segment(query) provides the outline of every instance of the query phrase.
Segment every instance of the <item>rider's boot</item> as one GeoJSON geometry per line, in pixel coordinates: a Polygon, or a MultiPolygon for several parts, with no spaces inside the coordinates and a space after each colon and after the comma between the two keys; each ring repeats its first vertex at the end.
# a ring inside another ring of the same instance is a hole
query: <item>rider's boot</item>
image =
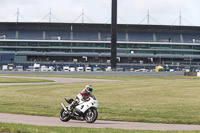
{"type": "Polygon", "coordinates": [[[70,105],[68,109],[69,113],[72,113],[74,108],[75,108],[74,105],[70,105]]]}
{"type": "Polygon", "coordinates": [[[71,112],[72,108],[71,104],[68,108],[68,111],[71,112]]]}
{"type": "Polygon", "coordinates": [[[73,101],[71,105],[69,107],[69,112],[72,112],[75,107],[77,103],[77,101],[73,101]]]}

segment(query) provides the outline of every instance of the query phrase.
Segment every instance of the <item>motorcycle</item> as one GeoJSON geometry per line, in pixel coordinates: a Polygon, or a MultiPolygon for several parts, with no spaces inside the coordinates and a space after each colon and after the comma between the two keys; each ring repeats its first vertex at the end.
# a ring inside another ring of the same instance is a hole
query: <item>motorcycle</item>
{"type": "MultiPolygon", "coordinates": [[[[60,112],[60,119],[61,121],[66,122],[70,120],[71,119],[84,121],[84,120],[88,123],[94,123],[96,120],[98,116],[97,107],[98,109],[98,102],[95,97],[95,96],[92,95],[92,96],[85,100],[83,99],[80,100],[79,103],[75,108],[71,109],[70,110],[70,105],[66,106],[65,105],[64,103],[61,103],[62,109],[60,112]]],[[[71,97],[70,99],[64,98],[67,103],[70,104],[74,101],[71,97]]]]}

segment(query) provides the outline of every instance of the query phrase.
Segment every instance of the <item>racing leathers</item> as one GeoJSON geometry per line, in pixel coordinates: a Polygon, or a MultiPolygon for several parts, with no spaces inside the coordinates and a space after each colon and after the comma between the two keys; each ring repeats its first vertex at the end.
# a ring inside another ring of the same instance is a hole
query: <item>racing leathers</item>
{"type": "Polygon", "coordinates": [[[70,107],[71,109],[78,105],[81,99],[85,100],[89,98],[89,97],[93,95],[90,93],[85,89],[83,89],[74,99],[74,100],[71,105],[70,107]]]}

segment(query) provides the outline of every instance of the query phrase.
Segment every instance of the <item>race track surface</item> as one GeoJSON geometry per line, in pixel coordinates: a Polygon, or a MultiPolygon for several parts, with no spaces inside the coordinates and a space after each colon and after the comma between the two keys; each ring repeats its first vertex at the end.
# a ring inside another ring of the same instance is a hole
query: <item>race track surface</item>
{"type": "Polygon", "coordinates": [[[165,124],[151,123],[147,123],[129,122],[109,121],[98,120],[94,123],[93,124],[89,124],[84,121],[79,121],[71,120],[68,122],[63,122],[57,117],[52,117],[36,116],[24,115],[12,114],[0,113],[0,122],[11,123],[18,123],[31,125],[48,126],[53,126],[72,127],[78,127],[97,128],[112,128],[119,129],[138,130],[165,130],[163,131],[170,130],[200,130],[200,125],[192,125],[174,124],[165,124]]]}
{"type": "Polygon", "coordinates": [[[55,82],[47,82],[31,83],[0,83],[1,86],[6,85],[32,85],[43,84],[47,84],[62,83],[68,83],[83,82],[97,82],[112,81],[118,81],[116,80],[99,79],[92,79],[76,78],[66,78],[50,77],[29,77],[13,76],[0,76],[0,78],[5,78],[3,77],[10,78],[23,78],[28,79],[26,78],[31,79],[43,79],[48,80],[52,80],[55,82]]]}

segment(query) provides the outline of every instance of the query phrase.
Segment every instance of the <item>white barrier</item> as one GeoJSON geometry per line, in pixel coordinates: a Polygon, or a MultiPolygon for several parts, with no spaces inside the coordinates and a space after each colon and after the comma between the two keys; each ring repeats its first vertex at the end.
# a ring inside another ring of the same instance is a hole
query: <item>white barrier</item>
{"type": "Polygon", "coordinates": [[[200,72],[197,72],[197,77],[200,77],[200,72]]]}

